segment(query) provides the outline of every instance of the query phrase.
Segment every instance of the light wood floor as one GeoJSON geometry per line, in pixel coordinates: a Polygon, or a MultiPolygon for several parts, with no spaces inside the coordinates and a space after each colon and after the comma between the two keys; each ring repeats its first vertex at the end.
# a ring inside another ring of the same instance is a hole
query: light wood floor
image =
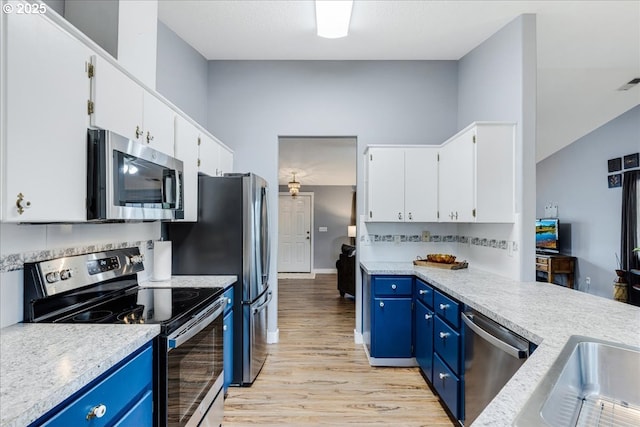
{"type": "Polygon", "coordinates": [[[354,344],[353,332],[355,324],[355,303],[353,299],[340,297],[336,287],[336,275],[318,275],[315,280],[297,279],[279,279],[279,315],[280,343],[269,345],[269,354],[263,369],[252,386],[246,388],[230,387],[225,404],[224,427],[252,425],[271,426],[346,425],[351,426],[388,425],[407,426],[450,426],[454,425],[416,368],[375,368],[369,366],[362,345],[354,344]]]}

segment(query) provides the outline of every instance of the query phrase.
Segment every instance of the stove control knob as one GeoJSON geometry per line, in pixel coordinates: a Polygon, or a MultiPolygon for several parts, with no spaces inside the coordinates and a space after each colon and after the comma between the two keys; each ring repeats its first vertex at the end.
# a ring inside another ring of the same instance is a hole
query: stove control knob
{"type": "Polygon", "coordinates": [[[141,253],[141,255],[135,255],[129,256],[129,260],[130,264],[137,265],[135,264],[140,264],[144,261],[144,257],[141,253]]]}
{"type": "Polygon", "coordinates": [[[99,404],[92,408],[86,416],[86,420],[90,420],[94,418],[102,418],[106,413],[107,407],[103,404],[99,404]]]}
{"type": "Polygon", "coordinates": [[[72,275],[71,270],[68,269],[60,271],[60,278],[61,280],[65,280],[69,279],[72,275]]]}
{"type": "Polygon", "coordinates": [[[49,283],[54,283],[60,280],[60,276],[59,272],[55,271],[57,272],[51,272],[46,274],[46,281],[49,283]]]}

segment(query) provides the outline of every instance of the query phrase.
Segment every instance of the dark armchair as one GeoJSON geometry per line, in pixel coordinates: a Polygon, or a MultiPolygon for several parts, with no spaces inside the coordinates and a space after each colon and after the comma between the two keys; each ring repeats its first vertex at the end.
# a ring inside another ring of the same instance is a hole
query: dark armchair
{"type": "Polygon", "coordinates": [[[343,252],[339,255],[339,259],[336,261],[337,275],[337,288],[343,298],[345,294],[349,294],[355,297],[355,288],[356,274],[355,265],[356,253],[355,255],[356,248],[355,246],[343,244],[341,250],[343,252]]]}

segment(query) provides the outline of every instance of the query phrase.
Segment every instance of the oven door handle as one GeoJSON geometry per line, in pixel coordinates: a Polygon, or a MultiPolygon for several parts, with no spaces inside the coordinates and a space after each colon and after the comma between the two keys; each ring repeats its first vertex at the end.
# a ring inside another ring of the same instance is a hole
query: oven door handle
{"type": "Polygon", "coordinates": [[[213,305],[210,309],[206,310],[206,312],[189,322],[183,327],[167,338],[167,351],[171,351],[173,349],[178,347],[200,332],[212,323],[216,318],[222,314],[225,308],[227,300],[225,297],[220,297],[213,305]]]}

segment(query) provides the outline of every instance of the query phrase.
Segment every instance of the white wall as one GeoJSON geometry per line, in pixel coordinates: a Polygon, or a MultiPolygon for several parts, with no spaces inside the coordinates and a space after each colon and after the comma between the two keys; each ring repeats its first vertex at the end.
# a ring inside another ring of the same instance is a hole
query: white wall
{"type": "Polygon", "coordinates": [[[611,299],[613,295],[612,284],[615,278],[616,261],[615,254],[620,254],[621,213],[622,193],[621,188],[608,188],[607,178],[608,174],[607,160],[640,151],[640,106],[637,106],[537,164],[537,216],[544,217],[544,205],[551,202],[558,203],[558,215],[562,224],[570,226],[570,242],[561,242],[561,246],[570,248],[570,255],[577,257],[576,278],[576,286],[579,290],[611,299]],[[591,283],[589,287],[585,282],[585,277],[590,277],[591,283]]]}
{"type": "MultiPolygon", "coordinates": [[[[252,171],[266,178],[272,188],[278,188],[278,136],[356,136],[358,141],[357,152],[361,154],[368,144],[432,144],[442,142],[455,132],[457,112],[457,63],[452,61],[210,61],[209,66],[209,106],[208,129],[235,150],[235,169],[239,171],[252,171]]],[[[363,205],[362,156],[358,156],[358,209],[362,215],[363,205]]],[[[269,333],[275,333],[277,329],[277,310],[269,310],[269,333]]],[[[271,193],[272,218],[277,218],[277,191],[271,193]]],[[[277,239],[272,239],[272,252],[277,255],[277,239]]],[[[277,223],[272,221],[273,236],[277,236],[277,223]]],[[[276,257],[272,256],[272,271],[276,272],[276,257]]],[[[360,302],[358,297],[356,318],[360,319],[360,302]]],[[[276,284],[277,295],[277,282],[274,274],[270,281],[276,284]]],[[[272,304],[277,307],[277,297],[272,304]]]]}
{"type": "Polygon", "coordinates": [[[469,245],[459,245],[460,256],[466,258],[476,266],[518,280],[535,280],[534,268],[535,172],[536,42],[535,15],[523,15],[508,24],[459,61],[458,109],[457,124],[460,130],[474,121],[506,121],[516,123],[516,224],[493,225],[471,224],[461,226],[458,234],[516,241],[519,250],[512,254],[508,251],[490,251],[469,245]]]}

